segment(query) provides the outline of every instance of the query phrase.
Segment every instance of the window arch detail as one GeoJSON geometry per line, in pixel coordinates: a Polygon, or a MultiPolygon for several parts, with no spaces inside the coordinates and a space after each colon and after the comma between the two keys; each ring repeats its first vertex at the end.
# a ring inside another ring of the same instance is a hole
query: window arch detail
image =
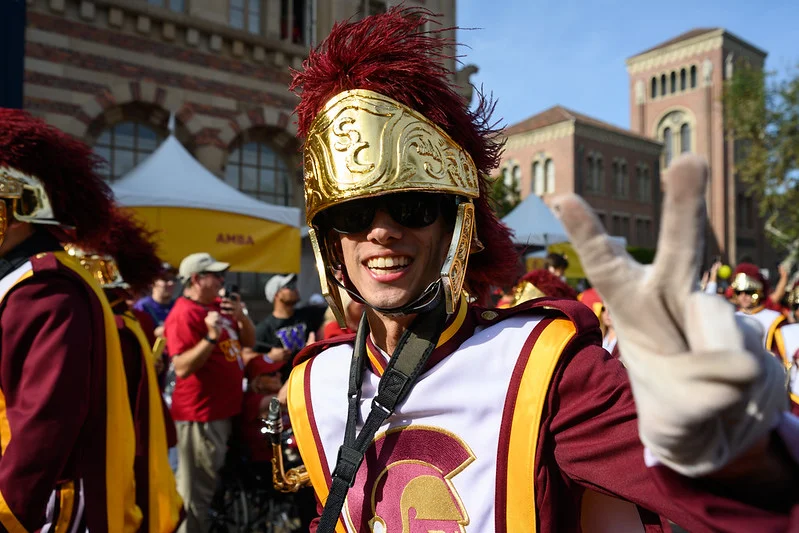
{"type": "MultiPolygon", "coordinates": [[[[93,147],[94,153],[108,163],[100,167],[99,172],[107,181],[112,182],[121,178],[154,152],[169,133],[168,126],[169,113],[159,106],[142,102],[132,102],[108,108],[90,125],[87,134],[88,141],[93,147]]],[[[181,124],[176,124],[176,136],[181,140],[187,140],[191,137],[181,124]]]]}
{"type": "Polygon", "coordinates": [[[684,108],[669,110],[661,119],[658,123],[655,133],[655,137],[663,143],[663,153],[661,163],[663,169],[667,168],[670,164],[673,158],[682,153],[689,152],[695,152],[695,148],[694,143],[696,123],[694,116],[690,111],[684,108]]]}
{"type": "Polygon", "coordinates": [[[295,189],[292,168],[290,159],[277,141],[275,134],[263,129],[257,129],[244,132],[232,146],[225,170],[224,179],[227,183],[254,198],[272,204],[289,206],[294,204],[293,200],[295,189]]]}

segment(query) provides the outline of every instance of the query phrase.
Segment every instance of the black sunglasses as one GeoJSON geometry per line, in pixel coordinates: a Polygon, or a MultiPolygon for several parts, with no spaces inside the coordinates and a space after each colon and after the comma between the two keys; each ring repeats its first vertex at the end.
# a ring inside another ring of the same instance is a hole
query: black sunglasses
{"type": "Polygon", "coordinates": [[[319,215],[319,226],[326,229],[331,229],[341,234],[354,234],[368,230],[371,226],[378,209],[384,209],[395,222],[407,228],[416,229],[429,226],[435,222],[439,215],[443,215],[448,222],[454,221],[457,207],[455,197],[434,193],[407,192],[387,195],[379,197],[354,200],[329,208],[319,215]]]}

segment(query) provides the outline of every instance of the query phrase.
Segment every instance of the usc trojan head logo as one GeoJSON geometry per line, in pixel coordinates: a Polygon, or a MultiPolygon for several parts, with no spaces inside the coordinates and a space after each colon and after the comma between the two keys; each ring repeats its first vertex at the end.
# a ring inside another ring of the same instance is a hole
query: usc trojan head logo
{"type": "Polygon", "coordinates": [[[394,429],[376,438],[366,455],[347,498],[346,510],[350,523],[357,531],[379,533],[463,533],[469,522],[468,514],[450,480],[475,459],[469,447],[455,436],[438,428],[419,426],[394,429]]]}

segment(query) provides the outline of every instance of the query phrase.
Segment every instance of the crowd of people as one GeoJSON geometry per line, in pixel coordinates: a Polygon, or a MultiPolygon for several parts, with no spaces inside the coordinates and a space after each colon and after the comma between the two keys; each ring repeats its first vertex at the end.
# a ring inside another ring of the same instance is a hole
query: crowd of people
{"type": "Polygon", "coordinates": [[[294,273],[273,275],[263,289],[272,311],[256,324],[227,274],[232,266],[201,250],[184,258],[176,268],[158,259],[153,235],[116,204],[89,147],[21,111],[0,109],[0,531],[207,533],[226,461],[235,447],[271,480],[272,449],[261,421],[283,405],[302,458],[294,499],[302,529],[318,533],[420,531],[669,531],[673,522],[692,532],[799,531],[799,418],[791,413],[799,336],[796,320],[797,288],[786,265],[773,292],[759,267],[743,261],[726,277],[717,263],[698,284],[708,166],[696,156],[682,155],[665,172],[662,229],[654,264],[640,266],[612,241],[588,205],[574,194],[551,200],[593,287],[578,293],[564,280],[568,259],[551,253],[545,268],[518,275],[520,261],[508,228],[499,221],[488,199],[489,179],[503,149],[485,99],[472,111],[459,96],[440,60],[453,44],[432,28],[436,18],[425,9],[397,7],[382,14],[338,24],[294,75],[299,136],[304,141],[306,217],[323,293],[302,306],[294,273]],[[506,296],[491,292],[518,278],[506,296]]]}

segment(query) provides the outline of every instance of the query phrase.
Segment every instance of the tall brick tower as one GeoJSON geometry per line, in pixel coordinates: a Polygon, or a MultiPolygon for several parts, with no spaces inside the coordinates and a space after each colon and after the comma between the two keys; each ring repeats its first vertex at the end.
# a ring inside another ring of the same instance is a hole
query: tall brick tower
{"type": "Polygon", "coordinates": [[[724,81],[730,78],[736,65],[742,61],[762,70],[767,53],[721,28],[701,28],[692,30],[629,58],[626,62],[630,81],[631,129],[640,134],[650,136],[664,143],[660,166],[665,170],[674,158],[682,152],[692,152],[705,156],[710,164],[711,176],[708,200],[709,229],[706,260],[719,253],[726,261],[735,263],[748,256],[763,267],[773,267],[774,256],[763,235],[763,225],[757,214],[756,202],[746,194],[734,171],[736,146],[733,140],[725,138],[724,125],[725,111],[722,99],[724,81]]]}

